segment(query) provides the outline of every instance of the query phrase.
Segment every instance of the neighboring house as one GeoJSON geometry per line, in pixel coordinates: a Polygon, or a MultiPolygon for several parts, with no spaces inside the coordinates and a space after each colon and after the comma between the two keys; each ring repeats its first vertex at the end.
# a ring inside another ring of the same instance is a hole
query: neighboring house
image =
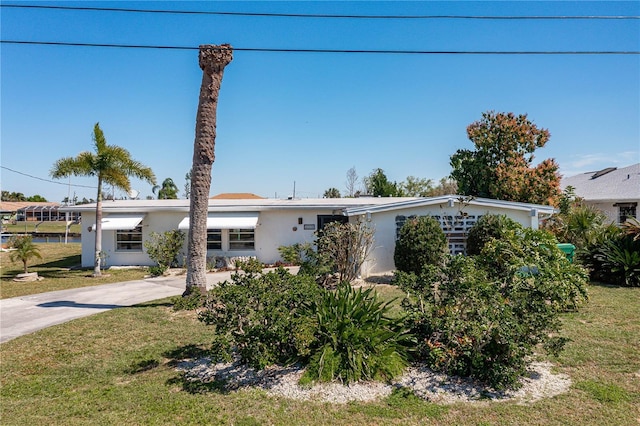
{"type": "MultiPolygon", "coordinates": [[[[397,232],[407,218],[413,216],[432,215],[438,218],[449,236],[452,253],[463,252],[466,232],[481,215],[489,213],[503,214],[528,227],[537,228],[539,219],[553,214],[554,208],[546,206],[481,199],[462,201],[458,195],[430,198],[378,198],[370,197],[330,199],[209,199],[207,250],[211,258],[254,256],[264,263],[273,263],[281,259],[277,247],[315,241],[315,232],[331,221],[367,221],[375,229],[373,253],[362,271],[364,276],[394,269],[393,254],[397,232]]],[[[117,200],[103,202],[102,247],[106,257],[106,265],[153,265],[144,248],[144,242],[152,233],[178,229],[189,232],[189,200],[117,200]]],[[[83,218],[82,241],[82,267],[93,266],[95,237],[95,204],[61,208],[81,212],[83,218]]],[[[186,255],[186,243],[182,255],[186,255]]]]}
{"type": "Polygon", "coordinates": [[[22,201],[16,202],[4,201],[0,201],[0,213],[3,219],[9,219],[35,221],[51,221],[64,220],[65,216],[64,214],[58,212],[60,204],[55,202],[38,202],[22,201]]]}
{"type": "Polygon", "coordinates": [[[613,167],[585,173],[561,179],[561,186],[563,190],[569,186],[573,187],[576,195],[584,199],[585,204],[598,208],[614,223],[622,223],[629,217],[639,218],[638,211],[638,204],[640,200],[640,163],[622,168],[613,167]]]}

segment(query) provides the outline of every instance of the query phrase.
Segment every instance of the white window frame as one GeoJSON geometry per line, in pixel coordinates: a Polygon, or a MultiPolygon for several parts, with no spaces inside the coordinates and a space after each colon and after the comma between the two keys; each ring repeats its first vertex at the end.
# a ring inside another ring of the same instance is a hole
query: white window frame
{"type": "Polygon", "coordinates": [[[140,225],[132,230],[115,230],[115,252],[143,252],[143,244],[142,225],[140,225]],[[120,245],[135,245],[137,248],[124,248],[120,245]],[[122,237],[127,237],[127,239],[123,239],[122,237]]]}
{"type": "Polygon", "coordinates": [[[255,250],[255,229],[247,228],[243,228],[239,229],[228,229],[229,245],[229,251],[242,251],[255,250]],[[234,239],[234,235],[239,237],[243,235],[251,236],[247,239],[234,239]],[[242,244],[242,247],[234,247],[234,244],[242,244]],[[249,243],[249,247],[245,246],[249,243]]]}
{"type": "Polygon", "coordinates": [[[207,251],[222,251],[223,245],[223,229],[207,229],[207,251]],[[214,239],[213,236],[218,236],[220,239],[214,239]],[[219,245],[219,247],[213,247],[213,245],[219,245]]]}

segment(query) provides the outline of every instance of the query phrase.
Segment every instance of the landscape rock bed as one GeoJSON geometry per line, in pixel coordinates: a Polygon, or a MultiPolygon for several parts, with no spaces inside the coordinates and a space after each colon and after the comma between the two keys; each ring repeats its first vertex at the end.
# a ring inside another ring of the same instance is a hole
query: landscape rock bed
{"type": "Polygon", "coordinates": [[[508,401],[523,404],[531,403],[544,398],[549,398],[567,392],[572,383],[566,375],[551,373],[551,363],[537,362],[530,364],[528,377],[521,379],[522,386],[519,390],[499,391],[490,389],[475,381],[464,378],[449,376],[419,365],[408,368],[405,374],[390,384],[378,382],[362,382],[349,385],[334,382],[316,384],[310,387],[299,386],[298,382],[303,373],[303,369],[296,367],[272,367],[259,371],[241,364],[237,361],[229,363],[213,363],[208,357],[192,360],[185,360],[178,364],[178,370],[184,372],[187,380],[209,383],[215,381],[220,381],[226,391],[233,391],[245,388],[256,388],[264,390],[270,395],[293,399],[335,403],[347,403],[353,401],[367,402],[383,398],[391,394],[394,388],[403,387],[409,388],[418,396],[428,401],[443,404],[466,402],[508,401]]]}

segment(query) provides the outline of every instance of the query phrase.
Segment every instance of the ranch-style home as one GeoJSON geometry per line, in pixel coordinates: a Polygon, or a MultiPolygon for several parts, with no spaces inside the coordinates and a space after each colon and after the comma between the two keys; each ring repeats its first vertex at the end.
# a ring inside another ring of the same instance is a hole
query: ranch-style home
{"type": "MultiPolygon", "coordinates": [[[[306,199],[209,199],[207,240],[208,254],[212,260],[249,256],[254,256],[264,263],[274,263],[281,259],[277,247],[315,241],[315,232],[331,221],[366,221],[374,228],[374,246],[369,259],[360,272],[364,276],[394,270],[393,252],[399,229],[409,217],[430,215],[439,220],[448,237],[452,253],[464,253],[466,233],[479,217],[488,213],[505,215],[527,227],[537,228],[540,220],[552,214],[554,209],[548,206],[483,199],[464,199],[456,195],[428,198],[377,198],[373,197],[306,199]]],[[[153,231],[158,233],[178,229],[189,232],[189,200],[120,200],[103,202],[102,243],[106,266],[153,265],[144,248],[144,243],[153,231]]],[[[82,267],[93,267],[95,236],[95,204],[62,208],[80,212],[82,216],[82,267]]],[[[186,255],[186,239],[182,255],[186,255]]]]}

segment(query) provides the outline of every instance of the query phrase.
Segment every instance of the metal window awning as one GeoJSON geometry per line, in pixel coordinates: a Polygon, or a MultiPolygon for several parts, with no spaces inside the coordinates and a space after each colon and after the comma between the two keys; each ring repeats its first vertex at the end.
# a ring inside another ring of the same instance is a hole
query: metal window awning
{"type": "MultiPolygon", "coordinates": [[[[257,225],[259,213],[230,213],[224,214],[209,214],[207,218],[207,229],[255,229],[257,225]]],[[[190,226],[189,221],[189,217],[187,216],[178,224],[178,229],[183,230],[188,230],[190,226]]]]}
{"type": "MultiPolygon", "coordinates": [[[[139,226],[145,216],[144,214],[133,214],[129,215],[125,215],[111,216],[103,217],[101,221],[102,230],[132,230],[139,226]]],[[[96,227],[96,224],[93,224],[92,231],[95,231],[96,227]]]]}

